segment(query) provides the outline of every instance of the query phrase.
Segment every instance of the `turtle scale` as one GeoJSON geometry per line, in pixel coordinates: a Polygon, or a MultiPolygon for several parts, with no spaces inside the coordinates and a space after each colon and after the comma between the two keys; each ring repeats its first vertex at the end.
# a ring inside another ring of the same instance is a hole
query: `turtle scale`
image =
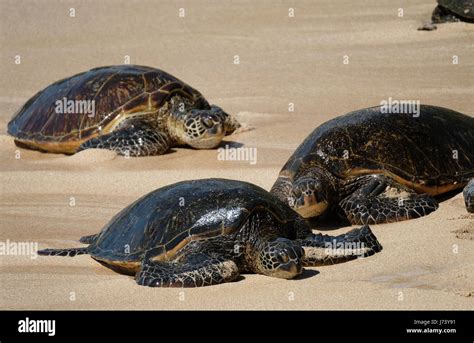
{"type": "Polygon", "coordinates": [[[461,113],[440,107],[421,105],[420,110],[421,115],[419,119],[410,114],[381,113],[380,106],[352,112],[324,123],[310,134],[283,167],[283,172],[292,178],[296,177],[297,170],[305,171],[305,166],[316,165],[322,166],[339,178],[344,179],[353,175],[359,170],[360,175],[373,173],[374,170],[386,170],[406,181],[429,186],[437,186],[467,180],[474,175],[474,150],[471,145],[474,140],[474,119],[461,113]],[[428,156],[418,147],[429,146],[431,152],[428,156]],[[456,150],[458,158],[448,161],[442,156],[452,156],[456,150]],[[347,153],[349,158],[343,158],[347,153]]]}
{"type": "MultiPolygon", "coordinates": [[[[261,188],[251,184],[237,181],[221,179],[210,179],[206,180],[185,181],[158,189],[144,196],[122,210],[105,226],[98,237],[88,248],[88,253],[97,260],[104,261],[122,262],[139,261],[145,252],[153,247],[163,255],[172,251],[187,239],[194,240],[232,234],[238,231],[252,212],[259,209],[271,212],[275,219],[282,223],[288,223],[297,218],[296,213],[261,188]],[[193,200],[181,197],[191,194],[193,200]],[[213,198],[212,205],[207,199],[213,198]],[[184,201],[184,205],[180,207],[180,201],[184,201]]],[[[168,259],[174,257],[172,253],[162,258],[168,259]]]]}
{"type": "Polygon", "coordinates": [[[54,142],[68,142],[72,140],[77,140],[78,144],[98,134],[101,128],[103,133],[107,133],[107,125],[114,121],[122,122],[135,112],[146,110],[156,111],[172,93],[177,92],[186,96],[202,108],[210,107],[200,93],[180,80],[163,71],[148,67],[128,65],[95,68],[58,81],[39,92],[28,101],[14,116],[8,127],[8,132],[20,140],[54,142]],[[55,102],[64,98],[71,100],[95,99],[95,116],[91,117],[83,114],[65,114],[55,113],[55,102]]]}

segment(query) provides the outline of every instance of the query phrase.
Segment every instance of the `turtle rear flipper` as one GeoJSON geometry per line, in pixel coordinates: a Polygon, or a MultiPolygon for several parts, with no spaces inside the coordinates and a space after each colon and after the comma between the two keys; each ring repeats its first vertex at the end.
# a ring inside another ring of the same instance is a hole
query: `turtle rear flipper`
{"type": "Polygon", "coordinates": [[[136,282],[140,285],[152,287],[198,287],[235,281],[239,275],[239,271],[237,266],[233,261],[222,258],[208,257],[210,256],[198,253],[190,255],[182,262],[154,262],[149,259],[144,260],[140,269],[136,276],[136,282]]]}
{"type": "Polygon", "coordinates": [[[88,253],[87,247],[83,247],[79,248],[58,249],[45,249],[37,251],[38,255],[47,256],[66,256],[73,257],[77,255],[85,254],[89,254],[88,253]]]}
{"type": "Polygon", "coordinates": [[[130,156],[145,156],[160,155],[166,152],[170,146],[169,138],[166,134],[158,131],[157,129],[145,122],[134,122],[133,125],[128,125],[120,129],[104,135],[93,138],[85,142],[79,147],[78,152],[83,150],[92,148],[113,150],[114,151],[121,155],[130,156]]]}
{"type": "Polygon", "coordinates": [[[371,175],[360,177],[355,181],[359,187],[350,195],[342,200],[339,205],[343,213],[352,224],[360,225],[367,224],[376,224],[393,222],[407,220],[421,217],[429,214],[438,208],[438,203],[434,198],[427,194],[418,194],[404,186],[382,175],[371,175]]]}
{"type": "Polygon", "coordinates": [[[79,239],[79,242],[85,244],[92,244],[99,235],[100,234],[94,234],[92,235],[84,236],[79,239]]]}
{"type": "Polygon", "coordinates": [[[470,181],[465,187],[463,191],[463,194],[466,207],[467,211],[471,213],[474,213],[474,178],[470,180],[470,181]]]}
{"type": "Polygon", "coordinates": [[[305,257],[302,263],[306,266],[312,266],[329,265],[349,261],[358,258],[371,256],[382,250],[382,246],[367,224],[362,227],[352,230],[344,234],[337,236],[333,236],[317,234],[299,240],[305,252],[305,257]]]}

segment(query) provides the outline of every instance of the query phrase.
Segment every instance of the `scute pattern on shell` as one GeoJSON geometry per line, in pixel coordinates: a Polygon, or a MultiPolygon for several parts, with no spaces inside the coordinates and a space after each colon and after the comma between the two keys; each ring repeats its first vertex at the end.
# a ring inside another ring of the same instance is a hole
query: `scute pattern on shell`
{"type": "MultiPolygon", "coordinates": [[[[297,214],[275,197],[261,188],[249,183],[238,181],[222,179],[202,179],[204,180],[185,181],[158,189],[140,198],[117,214],[104,228],[98,237],[89,248],[89,252],[93,257],[97,257],[101,260],[137,261],[141,259],[148,250],[153,249],[155,256],[168,253],[171,259],[174,248],[178,249],[193,240],[205,237],[209,238],[237,233],[252,212],[259,209],[271,213],[274,219],[281,223],[289,223],[297,219],[297,214]]],[[[288,231],[294,227],[288,224],[288,231]]]]}
{"type": "Polygon", "coordinates": [[[149,67],[129,65],[121,65],[96,68],[56,82],[36,94],[17,112],[8,126],[8,132],[17,138],[22,139],[40,141],[65,142],[71,140],[83,140],[96,134],[100,128],[105,129],[108,124],[122,116],[121,120],[136,112],[155,112],[171,94],[176,92],[187,97],[205,108],[209,106],[199,92],[173,76],[163,71],[149,67]],[[55,111],[55,102],[64,98],[71,100],[95,100],[95,116],[79,113],[62,114],[55,111]]]}
{"type": "Polygon", "coordinates": [[[467,180],[474,175],[474,118],[455,111],[435,106],[421,105],[419,118],[407,113],[382,113],[380,106],[355,111],[331,120],[321,125],[313,131],[297,149],[282,169],[282,173],[293,179],[315,166],[321,167],[341,179],[349,177],[356,170],[366,170],[367,175],[372,170],[386,170],[406,180],[427,185],[440,185],[467,180]]]}

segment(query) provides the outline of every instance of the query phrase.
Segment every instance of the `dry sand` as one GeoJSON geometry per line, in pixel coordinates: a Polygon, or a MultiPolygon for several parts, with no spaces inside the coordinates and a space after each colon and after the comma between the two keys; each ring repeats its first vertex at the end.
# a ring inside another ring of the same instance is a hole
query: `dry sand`
{"type": "MultiPolygon", "coordinates": [[[[351,0],[290,1],[179,1],[160,2],[112,1],[90,2],[1,0],[0,131],[1,167],[0,240],[39,242],[39,248],[77,246],[79,236],[95,233],[120,209],[136,198],[158,187],[186,179],[216,177],[245,180],[269,189],[283,164],[303,139],[322,122],[348,111],[375,105],[391,96],[396,99],[419,99],[424,103],[447,107],[472,115],[474,26],[462,23],[442,25],[435,32],[420,32],[415,29],[430,17],[435,0],[372,0],[360,5],[351,0]],[[14,112],[32,95],[54,81],[97,66],[123,63],[124,55],[130,55],[132,63],[159,67],[190,83],[209,99],[256,129],[228,137],[227,141],[258,148],[258,163],[217,161],[217,152],[176,149],[164,156],[126,159],[106,151],[90,150],[71,157],[21,150],[21,159],[15,159],[16,147],[6,134],[6,125],[14,112]],[[75,6],[76,18],[68,17],[70,6],[75,6]],[[178,18],[178,7],[185,8],[185,18],[178,18]],[[288,9],[295,7],[295,18],[288,18],[288,9]],[[14,55],[21,55],[21,65],[14,64],[14,55]],[[453,54],[459,57],[459,65],[452,65],[453,54]],[[403,18],[397,16],[398,7],[405,9],[403,18]],[[342,64],[344,54],[349,56],[349,65],[342,64]],[[288,112],[288,103],[294,103],[295,112],[288,112]],[[233,64],[234,55],[239,55],[240,65],[233,64]],[[70,206],[72,196],[76,206],[70,206]]],[[[248,274],[239,282],[198,289],[154,289],[137,286],[132,278],[114,273],[84,255],[75,258],[12,256],[0,256],[0,309],[474,309],[474,253],[472,237],[473,218],[466,215],[461,194],[441,203],[440,209],[427,217],[406,222],[372,226],[385,250],[375,256],[339,265],[310,269],[301,279],[289,281],[248,274]]],[[[341,228],[330,233],[338,234],[350,228],[341,228]]]]}

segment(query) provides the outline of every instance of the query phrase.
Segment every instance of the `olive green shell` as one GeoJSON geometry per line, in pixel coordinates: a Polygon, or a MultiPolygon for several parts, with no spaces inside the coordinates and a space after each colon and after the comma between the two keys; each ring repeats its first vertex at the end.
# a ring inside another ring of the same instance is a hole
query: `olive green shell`
{"type": "Polygon", "coordinates": [[[109,124],[121,116],[120,121],[136,112],[153,112],[160,108],[167,99],[174,94],[180,94],[186,97],[196,104],[196,108],[209,108],[208,103],[199,92],[173,76],[163,71],[145,66],[122,65],[97,68],[57,81],[35,95],[16,113],[8,125],[8,133],[20,140],[52,142],[83,141],[100,133],[104,134],[109,124]],[[56,113],[56,101],[65,99],[70,100],[95,100],[95,116],[89,116],[83,113],[56,113]]]}
{"type": "Polygon", "coordinates": [[[298,216],[295,212],[271,194],[259,187],[245,182],[222,179],[204,179],[192,181],[185,181],[160,188],[144,196],[122,210],[105,226],[97,238],[88,248],[88,254],[100,261],[118,261],[127,262],[140,261],[148,250],[153,249],[153,256],[157,256],[164,260],[172,259],[182,246],[193,240],[217,237],[224,235],[233,235],[239,231],[251,213],[257,210],[262,210],[271,215],[280,224],[275,230],[275,235],[292,239],[296,238],[295,226],[293,222],[298,216]]]}
{"type": "Polygon", "coordinates": [[[342,180],[357,173],[368,174],[375,170],[385,170],[403,179],[428,186],[435,186],[459,182],[465,182],[474,175],[474,118],[445,108],[425,105],[421,105],[419,118],[407,113],[383,113],[382,107],[374,107],[355,111],[328,121],[314,130],[295,151],[283,168],[280,174],[294,179],[300,175],[305,174],[313,166],[318,166],[342,180]]]}
{"type": "Polygon", "coordinates": [[[437,0],[438,4],[443,7],[447,9],[461,17],[469,19],[474,19],[474,0],[437,0]]]}

